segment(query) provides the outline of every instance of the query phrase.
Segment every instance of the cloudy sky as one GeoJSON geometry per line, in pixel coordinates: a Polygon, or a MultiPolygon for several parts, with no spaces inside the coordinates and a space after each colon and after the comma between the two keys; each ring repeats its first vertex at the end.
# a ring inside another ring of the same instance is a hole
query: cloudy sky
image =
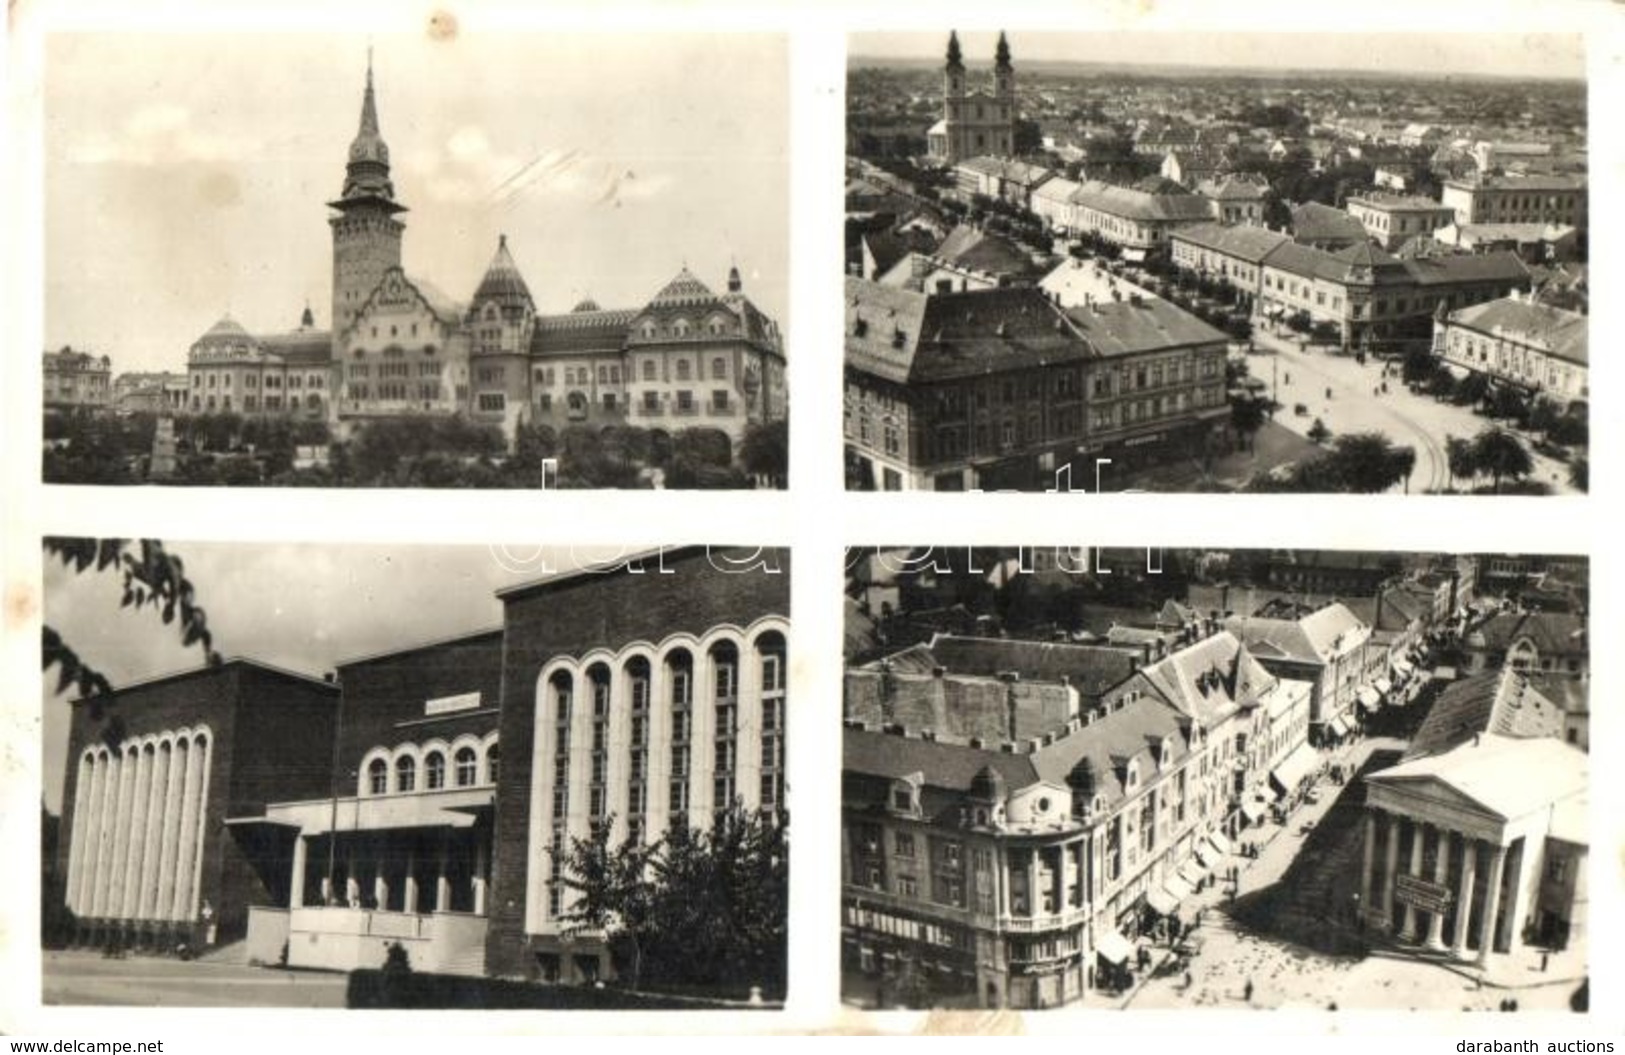
{"type": "MultiPolygon", "coordinates": [[[[1017,71],[1023,58],[1034,60],[1281,69],[1320,69],[1401,72],[1496,74],[1513,77],[1581,78],[1585,75],[1582,38],[1578,34],[1452,33],[1197,33],[1162,31],[1114,31],[1110,33],[1050,33],[1011,31],[1010,38],[1017,71]]],[[[945,51],[946,30],[922,33],[860,33],[848,38],[851,58],[902,58],[939,59],[945,51]]],[[[959,34],[968,64],[990,66],[998,32],[963,32],[959,34]]]]}
{"type": "MultiPolygon", "coordinates": [[[[181,557],[207,615],[216,648],[224,657],[244,656],[318,678],[339,661],[498,627],[502,616],[495,590],[591,562],[615,560],[618,548],[336,545],[281,545],[182,542],[168,543],[169,552],[181,557]]],[[[119,608],[122,578],[112,572],[73,574],[53,559],[44,570],[44,621],[116,686],[201,666],[202,651],[181,646],[179,634],[150,607],[139,612],[119,608]]],[[[59,808],[67,738],[68,698],[53,694],[55,671],[50,672],[43,687],[46,802],[54,810],[59,808]]]]}
{"type": "MultiPolygon", "coordinates": [[[[380,129],[390,149],[397,200],[405,204],[404,266],[460,301],[471,296],[503,232],[541,309],[563,312],[588,294],[607,307],[641,305],[685,265],[718,290],[735,260],[757,304],[787,325],[788,57],[782,36],[740,35],[463,34],[449,44],[420,35],[373,38],[380,129]]],[[[182,368],[191,342],[228,311],[253,332],[293,329],[307,300],[324,328],[330,320],[331,253],[326,203],[339,195],[349,143],[357,131],[369,39],[359,35],[55,34],[46,42],[46,335],[48,348],[69,344],[113,355],[116,370],[182,368]]]]}

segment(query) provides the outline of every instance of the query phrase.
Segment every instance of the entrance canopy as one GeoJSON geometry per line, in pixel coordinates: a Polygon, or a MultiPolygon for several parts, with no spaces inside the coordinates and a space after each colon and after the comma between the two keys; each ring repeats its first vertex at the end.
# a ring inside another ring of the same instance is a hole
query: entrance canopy
{"type": "Polygon", "coordinates": [[[1205,868],[1193,858],[1189,858],[1182,862],[1177,871],[1178,877],[1184,880],[1194,888],[1206,874],[1205,868]]]}
{"type": "Polygon", "coordinates": [[[1115,930],[1103,930],[1097,939],[1096,946],[1097,954],[1109,963],[1120,964],[1126,963],[1134,948],[1125,937],[1115,930]]]}
{"type": "Polygon", "coordinates": [[[1345,715],[1337,715],[1330,724],[1331,731],[1340,736],[1346,736],[1350,731],[1350,726],[1345,715]]]}
{"type": "Polygon", "coordinates": [[[1180,899],[1165,887],[1152,888],[1147,895],[1147,903],[1152,910],[1163,916],[1174,916],[1178,911],[1180,899]]]}
{"type": "Polygon", "coordinates": [[[1246,800],[1240,807],[1243,814],[1250,822],[1257,823],[1267,812],[1267,807],[1263,802],[1256,800],[1246,800]]]}
{"type": "Polygon", "coordinates": [[[1392,683],[1386,678],[1378,678],[1374,684],[1379,693],[1386,695],[1392,691],[1392,683]]]}
{"type": "Polygon", "coordinates": [[[1357,695],[1360,703],[1369,713],[1375,713],[1380,707],[1381,699],[1376,689],[1369,686],[1359,688],[1357,695]]]}
{"type": "Polygon", "coordinates": [[[1271,778],[1287,793],[1294,791],[1310,774],[1318,763],[1318,755],[1305,743],[1300,743],[1271,773],[1271,778]]]}
{"type": "Polygon", "coordinates": [[[1221,855],[1228,855],[1232,853],[1233,849],[1227,837],[1221,831],[1215,830],[1207,834],[1207,843],[1221,855]]]}

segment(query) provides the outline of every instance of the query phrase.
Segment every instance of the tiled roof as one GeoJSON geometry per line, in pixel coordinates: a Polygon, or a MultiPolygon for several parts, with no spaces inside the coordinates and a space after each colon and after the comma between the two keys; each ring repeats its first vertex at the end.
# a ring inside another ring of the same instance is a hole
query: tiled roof
{"type": "Polygon", "coordinates": [[[1038,776],[1051,782],[1065,784],[1086,760],[1094,779],[1094,791],[1104,796],[1109,804],[1120,801],[1126,796],[1123,781],[1127,761],[1150,756],[1151,746],[1168,737],[1174,748],[1164,765],[1176,763],[1188,753],[1186,737],[1180,716],[1164,702],[1153,697],[1143,696],[1126,702],[1114,710],[1036,752],[1032,759],[1038,776]]]}
{"type": "Polygon", "coordinates": [[[1095,303],[1067,309],[1067,316],[1088,341],[1098,356],[1111,357],[1158,349],[1210,344],[1227,340],[1226,335],[1188,312],[1160,299],[1141,298],[1137,303],[1132,300],[1095,303]]]}
{"type": "Polygon", "coordinates": [[[686,266],[650,300],[649,307],[658,309],[675,307],[708,306],[716,301],[716,295],[702,282],[691,273],[686,266]]]}
{"type": "Polygon", "coordinates": [[[1294,236],[1299,242],[1311,242],[1331,240],[1367,241],[1368,236],[1362,224],[1346,212],[1317,202],[1307,202],[1291,208],[1291,225],[1294,236]]]}
{"type": "Polygon", "coordinates": [[[1119,649],[1095,646],[999,639],[973,638],[939,634],[930,643],[929,652],[937,663],[954,673],[992,676],[1013,670],[1025,680],[1059,682],[1064,678],[1084,695],[1097,696],[1127,679],[1136,667],[1135,656],[1119,649]]]}
{"type": "Polygon", "coordinates": [[[1573,362],[1588,364],[1588,319],[1583,315],[1527,301],[1504,298],[1456,311],[1450,315],[1451,324],[1468,328],[1489,335],[1503,335],[1543,347],[1555,355],[1573,362]]]}
{"type": "Polygon", "coordinates": [[[1275,249],[1292,241],[1288,236],[1255,225],[1229,225],[1216,223],[1195,224],[1182,228],[1172,234],[1171,238],[1203,247],[1256,264],[1260,263],[1275,249]]]}
{"type": "Polygon", "coordinates": [[[1583,175],[1530,175],[1524,176],[1512,175],[1483,176],[1477,179],[1446,181],[1446,186],[1474,189],[1488,189],[1538,192],[1584,190],[1587,186],[1587,178],[1583,175]]]}
{"type": "Polygon", "coordinates": [[[1072,196],[1073,203],[1092,208],[1109,215],[1138,220],[1175,220],[1206,219],[1211,215],[1206,199],[1188,192],[1154,194],[1131,188],[1117,186],[1092,179],[1082,185],[1072,196]]]}
{"type": "Polygon", "coordinates": [[[1239,200],[1252,201],[1263,200],[1267,195],[1269,189],[1267,185],[1256,180],[1236,175],[1215,176],[1201,181],[1196,188],[1197,193],[1212,200],[1227,201],[1239,200]]]}
{"type": "Polygon", "coordinates": [[[1176,709],[1205,724],[1211,724],[1236,706],[1253,700],[1274,685],[1276,679],[1248,654],[1236,636],[1226,630],[1184,648],[1145,669],[1146,676],[1176,709]],[[1203,692],[1202,680],[1218,674],[1218,681],[1203,692]]]}
{"type": "Polygon", "coordinates": [[[1504,652],[1516,642],[1525,638],[1529,638],[1540,652],[1557,656],[1584,655],[1587,651],[1587,638],[1585,622],[1581,616],[1571,613],[1535,612],[1498,612],[1468,630],[1467,636],[1470,644],[1498,655],[1504,652]]]}
{"type": "Polygon", "coordinates": [[[261,336],[257,339],[261,347],[267,352],[278,356],[290,365],[325,366],[331,362],[331,334],[326,330],[299,330],[287,333],[261,336]]]}
{"type": "Polygon", "coordinates": [[[1453,684],[1438,696],[1407,749],[1405,758],[1441,753],[1471,739],[1476,735],[1489,733],[1516,738],[1563,737],[1564,711],[1516,672],[1507,668],[1470,677],[1453,684]]]}
{"type": "Polygon", "coordinates": [[[1526,287],[1530,280],[1530,271],[1513,252],[1495,252],[1484,254],[1465,254],[1404,261],[1405,268],[1417,284],[1428,285],[1491,281],[1508,281],[1526,287]]]}
{"type": "Polygon", "coordinates": [[[537,315],[530,348],[532,355],[572,354],[619,351],[624,344],[632,322],[639,313],[634,310],[608,310],[578,311],[557,315],[537,315]]]}

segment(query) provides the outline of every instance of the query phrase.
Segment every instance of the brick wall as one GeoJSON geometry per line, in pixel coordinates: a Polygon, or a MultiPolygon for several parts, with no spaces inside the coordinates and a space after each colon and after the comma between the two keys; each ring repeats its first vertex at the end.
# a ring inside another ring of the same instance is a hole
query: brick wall
{"type": "MultiPolygon", "coordinates": [[[[700,633],[722,622],[744,627],[766,614],[789,614],[789,553],[782,550],[764,552],[781,573],[727,574],[713,567],[703,546],[666,551],[664,565],[672,573],[659,575],[650,560],[644,573],[578,574],[505,595],[505,638],[502,674],[501,740],[504,758],[498,787],[486,967],[489,974],[511,976],[529,973],[524,925],[527,873],[536,679],[543,665],[555,655],[579,655],[598,645],[613,648],[636,639],[657,642],[676,632],[700,633]]],[[[744,558],[750,550],[719,547],[714,553],[718,564],[726,557],[744,558]]]]}

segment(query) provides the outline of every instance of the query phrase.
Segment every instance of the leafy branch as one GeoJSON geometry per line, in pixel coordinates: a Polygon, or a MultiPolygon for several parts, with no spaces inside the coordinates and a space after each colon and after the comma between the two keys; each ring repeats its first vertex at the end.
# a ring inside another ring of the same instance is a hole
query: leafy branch
{"type": "MultiPolygon", "coordinates": [[[[196,604],[194,587],[186,577],[182,559],[167,552],[163,543],[157,540],[94,539],[75,537],[48,537],[42,540],[46,558],[56,557],[76,575],[110,573],[122,576],[121,608],[157,608],[165,625],[177,625],[184,646],[201,646],[209,666],[219,666],[222,657],[215,651],[204,608],[196,604]]],[[[58,667],[56,692],[60,694],[75,686],[81,698],[113,692],[107,678],[85,661],[57,631],[47,625],[42,632],[42,671],[58,667]]]]}

